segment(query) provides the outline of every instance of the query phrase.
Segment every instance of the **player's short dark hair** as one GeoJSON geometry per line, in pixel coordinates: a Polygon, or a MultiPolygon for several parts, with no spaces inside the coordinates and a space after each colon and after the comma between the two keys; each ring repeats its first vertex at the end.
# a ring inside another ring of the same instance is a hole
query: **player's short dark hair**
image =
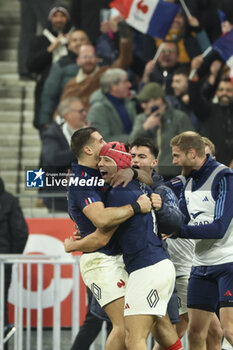
{"type": "Polygon", "coordinates": [[[76,131],[74,133],[71,138],[71,149],[75,156],[78,157],[79,157],[83,150],[83,147],[89,143],[91,136],[94,132],[98,131],[96,128],[92,127],[86,127],[88,128],[83,128],[76,131]]]}
{"type": "Polygon", "coordinates": [[[150,151],[153,156],[157,159],[159,151],[157,146],[151,139],[144,137],[138,137],[132,142],[130,146],[132,150],[132,147],[137,146],[135,147],[140,147],[140,146],[149,148],[150,151]]]}

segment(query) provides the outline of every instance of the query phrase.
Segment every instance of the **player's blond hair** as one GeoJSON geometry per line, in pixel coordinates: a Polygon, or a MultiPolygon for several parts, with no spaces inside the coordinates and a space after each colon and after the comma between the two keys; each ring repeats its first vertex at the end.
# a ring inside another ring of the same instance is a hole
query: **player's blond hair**
{"type": "Polygon", "coordinates": [[[204,142],[205,146],[208,146],[211,152],[211,155],[214,156],[215,156],[215,146],[213,142],[209,139],[206,137],[202,137],[202,138],[204,142]]]}
{"type": "Polygon", "coordinates": [[[191,149],[193,149],[196,151],[198,156],[201,157],[205,155],[205,144],[203,139],[201,135],[195,132],[191,131],[187,131],[177,135],[171,139],[170,144],[171,147],[177,146],[182,151],[186,153],[191,149]]]}

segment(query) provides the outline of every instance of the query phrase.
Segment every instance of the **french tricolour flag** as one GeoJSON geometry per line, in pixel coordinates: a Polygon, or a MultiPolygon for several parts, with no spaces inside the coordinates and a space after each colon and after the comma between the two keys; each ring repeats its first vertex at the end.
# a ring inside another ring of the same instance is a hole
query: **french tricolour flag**
{"type": "Polygon", "coordinates": [[[122,15],[125,18],[127,23],[134,28],[143,33],[145,33],[158,38],[164,39],[168,31],[179,8],[180,7],[172,3],[166,2],[162,0],[114,0],[110,3],[110,7],[116,8],[122,15]]]}
{"type": "Polygon", "coordinates": [[[213,47],[220,55],[231,69],[231,79],[233,82],[233,28],[232,30],[226,33],[222,36],[216,41],[214,42],[213,47]]]}

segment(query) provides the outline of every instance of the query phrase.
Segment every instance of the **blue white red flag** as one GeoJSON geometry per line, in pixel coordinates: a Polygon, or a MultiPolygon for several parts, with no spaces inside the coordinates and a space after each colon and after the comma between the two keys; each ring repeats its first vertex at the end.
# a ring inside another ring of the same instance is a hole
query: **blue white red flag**
{"type": "Polygon", "coordinates": [[[216,41],[214,42],[213,47],[220,55],[226,63],[232,70],[233,68],[233,28],[232,30],[226,33],[222,36],[216,41]]]}
{"type": "Polygon", "coordinates": [[[161,0],[114,0],[110,3],[110,7],[115,8],[120,12],[125,19],[128,24],[137,30],[143,33],[151,35],[152,37],[156,37],[164,39],[179,9],[179,6],[175,4],[161,0]]]}

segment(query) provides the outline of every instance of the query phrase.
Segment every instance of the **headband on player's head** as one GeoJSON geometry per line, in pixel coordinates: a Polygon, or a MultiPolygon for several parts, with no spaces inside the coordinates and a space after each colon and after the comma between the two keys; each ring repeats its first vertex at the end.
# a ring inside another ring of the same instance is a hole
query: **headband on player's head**
{"type": "Polygon", "coordinates": [[[113,141],[106,144],[101,148],[100,153],[99,155],[102,156],[107,157],[113,160],[117,166],[117,170],[131,167],[131,155],[130,151],[125,144],[118,142],[113,141]]]}

